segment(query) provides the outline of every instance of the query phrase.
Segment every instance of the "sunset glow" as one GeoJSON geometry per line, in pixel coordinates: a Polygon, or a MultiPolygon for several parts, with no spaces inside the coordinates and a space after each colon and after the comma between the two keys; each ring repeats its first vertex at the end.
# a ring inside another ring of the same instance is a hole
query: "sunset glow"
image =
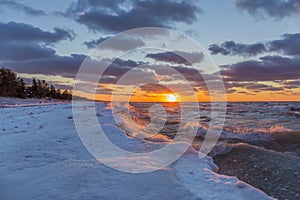
{"type": "MultiPolygon", "coordinates": [[[[190,2],[188,6],[182,8],[177,17],[177,12],[168,12],[160,16],[155,16],[165,12],[154,12],[146,15],[144,25],[150,27],[169,27],[189,36],[195,42],[202,46],[204,51],[197,49],[198,45],[191,45],[187,37],[177,37],[171,30],[134,32],[130,35],[116,36],[120,33],[142,27],[133,20],[128,20],[126,16],[138,16],[149,12],[134,13],[140,9],[161,8],[158,2],[153,6],[136,1],[132,1],[132,5],[126,1],[112,1],[114,5],[102,3],[95,5],[91,2],[84,0],[85,4],[80,10],[74,8],[81,7],[81,1],[69,0],[62,4],[44,2],[37,6],[35,1],[27,1],[20,4],[13,1],[2,1],[0,29],[1,29],[0,48],[6,51],[0,59],[0,67],[11,69],[28,85],[32,85],[32,79],[43,80],[58,89],[72,91],[78,71],[86,59],[90,74],[86,74],[79,80],[85,91],[73,91],[74,96],[102,101],[124,101],[149,102],[192,102],[225,101],[225,98],[211,98],[212,94],[207,88],[215,89],[213,85],[209,88],[201,77],[205,76],[212,80],[216,80],[216,72],[220,73],[220,78],[225,87],[226,101],[234,102],[249,101],[300,101],[300,84],[299,51],[298,47],[300,22],[296,16],[300,15],[297,9],[292,11],[293,5],[288,6],[292,12],[287,12],[286,21],[281,21],[282,14],[276,14],[268,16],[269,5],[261,8],[253,2],[253,9],[257,7],[266,20],[253,20],[252,12],[241,18],[241,10],[248,12],[247,4],[237,3],[249,0],[232,1],[236,3],[221,2],[222,6],[214,7],[213,3],[190,2]],[[108,38],[106,45],[91,54],[91,50],[108,38]],[[228,26],[224,26],[223,20],[216,20],[215,12],[219,14],[221,19],[233,22],[228,26]],[[207,11],[205,15],[195,9],[188,9],[197,7],[207,11]],[[96,13],[108,10],[102,17],[94,14],[94,9],[96,13]],[[95,82],[88,79],[93,75],[99,76],[95,82]],[[258,31],[260,26],[269,28],[262,32],[258,31]],[[240,29],[246,21],[248,26],[244,29],[240,29]],[[49,15],[47,13],[61,13],[62,15],[49,15]],[[222,27],[222,30],[216,31],[216,27],[222,27]],[[209,62],[209,55],[215,64],[209,62]],[[67,19],[60,16],[73,16],[67,19]],[[297,11],[294,17],[290,13],[297,11]],[[36,20],[39,16],[44,20],[36,20]],[[184,87],[190,85],[190,90],[184,87]],[[284,30],[287,23],[289,28],[284,30]],[[25,34],[18,35],[19,31],[25,34]]],[[[169,3],[179,8],[183,6],[175,0],[169,3]]]]}
{"type": "Polygon", "coordinates": [[[166,97],[167,102],[178,102],[178,99],[176,95],[172,94],[167,94],[166,97]]]}

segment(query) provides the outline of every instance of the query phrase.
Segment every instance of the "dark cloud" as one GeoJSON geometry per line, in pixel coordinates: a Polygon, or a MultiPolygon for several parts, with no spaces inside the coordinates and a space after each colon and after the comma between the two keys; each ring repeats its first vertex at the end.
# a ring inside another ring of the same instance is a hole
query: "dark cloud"
{"type": "Polygon", "coordinates": [[[96,89],[96,93],[99,94],[112,94],[114,90],[109,88],[105,87],[105,85],[103,85],[99,84],[96,89]]]}
{"type": "MultiPolygon", "coordinates": [[[[191,67],[181,66],[160,65],[153,65],[152,68],[158,76],[159,80],[168,83],[166,82],[178,81],[187,84],[191,85],[194,89],[198,88],[202,90],[207,90],[207,87],[203,77],[201,73],[196,69],[191,67]],[[166,70],[165,67],[168,67],[174,69],[174,71],[166,70]]],[[[205,74],[205,78],[210,79],[217,80],[215,76],[205,74]]]]}
{"type": "Polygon", "coordinates": [[[75,35],[71,32],[60,28],[54,28],[53,32],[44,31],[39,28],[23,23],[10,22],[8,23],[0,23],[0,53],[0,60],[5,61],[17,61],[37,59],[46,58],[52,58],[56,56],[55,50],[48,46],[54,44],[62,40],[67,40],[65,39],[73,40],[75,35]]]}
{"type": "Polygon", "coordinates": [[[182,64],[189,65],[197,63],[199,63],[203,60],[204,56],[204,55],[201,51],[201,53],[196,52],[192,53],[179,51],[175,51],[173,52],[169,52],[157,53],[147,54],[146,56],[147,58],[151,58],[155,60],[160,61],[166,62],[174,64],[182,64]]]}
{"type": "Polygon", "coordinates": [[[131,2],[123,1],[104,1],[78,0],[77,3],[72,5],[67,11],[66,15],[74,18],[78,22],[85,25],[90,29],[96,31],[102,31],[117,32],[140,27],[169,27],[178,22],[190,24],[196,20],[196,17],[200,10],[201,9],[191,2],[168,0],[162,1],[158,0],[142,1],[136,0],[131,2]]]}
{"type": "MultiPolygon", "coordinates": [[[[116,59],[115,60],[105,59],[98,61],[99,60],[94,60],[89,57],[85,55],[79,54],[71,54],[70,56],[66,56],[52,55],[53,56],[38,59],[34,59],[22,61],[0,61],[0,66],[7,67],[12,69],[17,72],[22,73],[38,74],[53,75],[59,75],[64,77],[75,78],[77,72],[84,60],[89,64],[89,71],[80,77],[85,79],[83,81],[89,81],[89,78],[95,74],[103,72],[99,83],[106,84],[115,84],[124,74],[138,65],[142,62],[136,62],[132,60],[128,60],[116,59]]],[[[148,72],[144,72],[141,70],[136,70],[135,74],[142,78],[146,78],[148,72]]],[[[132,77],[130,82],[135,81],[136,77],[132,77]]]]}
{"type": "Polygon", "coordinates": [[[85,59],[88,59],[87,63],[90,65],[89,72],[81,77],[87,79],[84,81],[88,81],[90,76],[95,76],[93,75],[97,73],[104,72],[100,80],[101,84],[114,84],[127,72],[132,69],[140,63],[131,60],[127,60],[117,59],[113,61],[112,60],[104,59],[100,61],[93,60],[89,57],[85,55],[79,54],[72,54],[69,56],[63,56],[53,55],[55,56],[45,58],[28,60],[20,62],[16,61],[0,62],[0,66],[2,66],[10,68],[17,72],[24,73],[36,74],[55,75],[60,75],[64,77],[75,78],[77,72],[79,68],[85,59]]]}
{"type": "MultiPolygon", "coordinates": [[[[142,68],[140,68],[135,71],[131,71],[132,75],[131,76],[130,80],[126,81],[127,85],[131,84],[135,85],[146,80],[148,80],[153,83],[158,82],[158,80],[162,81],[167,84],[165,86],[171,85],[172,81],[180,81],[185,83],[194,87],[199,87],[206,90],[206,85],[202,77],[199,73],[197,69],[184,67],[185,66],[176,66],[154,65],[150,65],[143,63],[130,60],[120,60],[115,63],[112,63],[109,67],[104,73],[104,76],[100,80],[100,84],[114,84],[127,72],[136,68],[134,67],[139,65],[144,64],[142,68]],[[174,71],[166,70],[165,67],[170,67],[174,69],[174,71]],[[183,80],[182,76],[187,80],[187,83],[183,80]],[[180,77],[178,74],[182,75],[180,77]]],[[[179,83],[172,86],[178,89],[178,93],[184,84],[179,83]]],[[[165,91],[160,88],[153,88],[152,90],[148,89],[150,91],[165,91]]]]}
{"type": "MultiPolygon", "coordinates": [[[[112,50],[126,51],[134,49],[140,47],[144,46],[145,44],[141,39],[131,38],[120,38],[116,37],[112,39],[111,39],[108,44],[101,47],[102,49],[103,47],[112,50]]],[[[111,37],[103,37],[96,40],[94,40],[87,42],[84,43],[87,47],[91,49],[96,47],[102,42],[110,38],[111,37]]]]}
{"type": "Polygon", "coordinates": [[[79,15],[88,10],[92,8],[99,7],[98,9],[102,9],[101,10],[106,12],[114,10],[119,10],[119,7],[124,4],[125,1],[123,0],[81,0],[77,0],[77,2],[73,2],[66,12],[64,13],[60,13],[61,15],[68,16],[79,15]]]}
{"type": "Polygon", "coordinates": [[[269,55],[261,57],[257,60],[249,60],[228,65],[223,66],[221,73],[224,79],[227,90],[228,92],[232,88],[243,88],[255,93],[263,91],[277,92],[282,91],[286,92],[286,89],[291,89],[298,88],[298,83],[290,80],[300,79],[300,33],[296,33],[292,34],[285,34],[281,36],[281,39],[269,41],[263,43],[245,44],[238,44],[232,41],[227,41],[220,45],[215,44],[211,45],[209,49],[212,54],[254,56],[263,53],[274,53],[288,55],[289,57],[269,55]],[[272,86],[260,83],[255,83],[258,81],[273,81],[280,85],[280,87],[272,86]]]}
{"type": "Polygon", "coordinates": [[[101,43],[107,39],[111,38],[109,37],[102,37],[96,40],[92,40],[87,42],[83,42],[85,43],[83,44],[87,46],[87,48],[91,49],[96,47],[101,43]]]}
{"type": "Polygon", "coordinates": [[[17,61],[21,61],[33,59],[50,58],[54,56],[55,56],[55,50],[39,44],[30,42],[2,42],[4,43],[0,43],[0,60],[6,60],[6,61],[10,60],[17,61]]]}
{"type": "Polygon", "coordinates": [[[160,80],[161,81],[165,82],[174,81],[186,81],[183,78],[190,82],[190,84],[196,87],[205,85],[203,77],[201,75],[197,69],[191,67],[181,66],[161,65],[149,65],[148,68],[154,70],[160,80]],[[171,68],[175,70],[170,70],[167,68],[171,68]]]}
{"type": "Polygon", "coordinates": [[[55,75],[59,75],[67,77],[75,77],[75,75],[81,64],[86,57],[85,55],[76,54],[72,54],[69,56],[60,56],[56,55],[48,58],[27,60],[20,62],[14,61],[6,62],[2,62],[1,65],[5,67],[9,67],[17,72],[25,73],[38,74],[55,75]]]}
{"type": "MultiPolygon", "coordinates": [[[[49,85],[53,85],[55,88],[59,88],[61,90],[73,90],[73,86],[72,85],[60,84],[56,84],[50,81],[49,80],[49,85]]],[[[31,82],[30,83],[31,85],[31,82]]]]}
{"type": "Polygon", "coordinates": [[[99,83],[104,84],[116,84],[120,79],[122,76],[122,81],[117,84],[120,85],[136,85],[140,83],[147,82],[158,82],[155,75],[153,71],[148,69],[152,69],[152,67],[148,66],[144,63],[131,60],[126,60],[118,59],[114,60],[111,64],[111,60],[104,59],[103,61],[107,63],[110,63],[104,72],[103,75],[100,80],[99,83]],[[141,65],[143,65],[143,67],[137,67],[141,65]]]}
{"type": "Polygon", "coordinates": [[[110,81],[114,81],[109,83],[114,83],[127,72],[142,63],[131,60],[125,60],[117,58],[118,59],[113,60],[105,59],[102,60],[108,64],[109,64],[105,71],[104,71],[103,75],[110,76],[109,79],[110,81]],[[114,79],[111,78],[114,77],[114,79]]]}
{"type": "Polygon", "coordinates": [[[238,91],[236,92],[240,94],[251,95],[256,95],[254,94],[249,92],[243,91],[238,91]]]}
{"type": "Polygon", "coordinates": [[[281,86],[284,87],[286,89],[293,89],[300,88],[300,80],[295,80],[291,81],[289,81],[283,82],[285,83],[281,86]]]}
{"type": "Polygon", "coordinates": [[[96,0],[88,0],[86,1],[88,5],[93,6],[98,6],[111,9],[115,10],[119,9],[120,4],[121,4],[125,1],[123,0],[100,0],[102,1],[96,0]]]}
{"type": "MultiPolygon", "coordinates": [[[[150,83],[143,85],[138,89],[146,93],[160,93],[158,94],[165,93],[177,93],[181,95],[193,95],[195,94],[195,90],[191,89],[193,91],[187,91],[188,86],[185,84],[180,83],[176,84],[166,84],[162,85],[158,83],[150,83]]],[[[148,96],[151,97],[151,96],[152,95],[148,96]]]]}
{"type": "Polygon", "coordinates": [[[211,50],[211,54],[234,55],[243,56],[247,57],[248,56],[255,56],[259,54],[266,53],[282,53],[286,55],[300,55],[300,33],[295,33],[293,34],[285,34],[281,36],[281,39],[275,40],[267,41],[263,43],[245,44],[235,43],[237,42],[231,41],[227,41],[223,43],[221,45],[215,44],[211,44],[209,47],[210,52],[211,50]]]}
{"type": "Polygon", "coordinates": [[[1,0],[0,3],[0,5],[8,7],[15,10],[19,10],[23,12],[28,15],[35,16],[42,16],[47,15],[45,11],[40,10],[36,9],[34,9],[19,2],[18,2],[11,0],[1,0]]]}
{"type": "Polygon", "coordinates": [[[280,91],[285,89],[278,87],[276,87],[264,84],[250,83],[248,84],[247,84],[244,88],[254,92],[267,91],[280,91]]]}
{"type": "Polygon", "coordinates": [[[233,89],[229,89],[225,91],[227,92],[225,93],[230,94],[234,93],[238,90],[233,89]]]}
{"type": "Polygon", "coordinates": [[[182,75],[189,81],[193,83],[193,85],[198,85],[203,86],[204,80],[203,78],[197,69],[193,68],[191,68],[180,66],[175,66],[177,67],[172,67],[176,70],[182,75]]]}
{"type": "Polygon", "coordinates": [[[212,54],[232,55],[247,56],[253,56],[266,52],[267,50],[264,44],[260,43],[250,44],[244,44],[236,43],[233,41],[227,41],[221,44],[222,45],[213,44],[209,46],[209,50],[210,50],[212,54]]]}
{"type": "Polygon", "coordinates": [[[74,38],[74,34],[72,31],[59,28],[54,28],[53,32],[44,31],[37,27],[28,24],[22,23],[12,22],[8,22],[10,23],[0,23],[0,42],[4,42],[11,41],[16,42],[20,41],[33,42],[42,42],[46,44],[56,43],[62,40],[67,40],[65,39],[73,40],[74,38]]]}
{"type": "Polygon", "coordinates": [[[141,90],[148,93],[150,92],[151,93],[169,93],[172,91],[167,87],[159,84],[153,83],[149,83],[144,85],[143,84],[140,88],[140,90],[141,90]]]}
{"type": "Polygon", "coordinates": [[[226,93],[235,93],[235,92],[243,94],[249,94],[256,93],[264,91],[268,91],[272,92],[277,91],[284,91],[284,88],[282,87],[276,87],[274,86],[261,83],[253,82],[224,82],[226,89],[226,93]],[[241,88],[246,90],[248,91],[239,91],[241,88]]]}
{"type": "Polygon", "coordinates": [[[266,81],[285,80],[300,79],[300,57],[296,56],[292,58],[287,57],[275,56],[266,56],[257,60],[253,60],[245,61],[229,65],[223,66],[225,69],[221,71],[221,73],[226,81],[266,81]]]}
{"type": "Polygon", "coordinates": [[[269,47],[269,51],[274,52],[278,52],[283,53],[287,55],[300,55],[300,33],[296,33],[294,34],[285,34],[281,36],[282,38],[278,40],[274,40],[268,43],[269,47]]]}
{"type": "Polygon", "coordinates": [[[300,4],[299,0],[248,0],[235,0],[235,4],[239,9],[244,10],[253,15],[256,17],[261,17],[268,16],[272,17],[276,19],[279,19],[290,16],[298,16],[300,12],[300,4]]]}

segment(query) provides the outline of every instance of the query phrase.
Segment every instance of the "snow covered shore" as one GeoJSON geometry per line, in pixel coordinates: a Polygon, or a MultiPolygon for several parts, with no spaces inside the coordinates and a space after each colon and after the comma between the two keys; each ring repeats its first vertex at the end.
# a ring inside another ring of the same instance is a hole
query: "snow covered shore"
{"type": "MultiPolygon", "coordinates": [[[[0,109],[0,150],[1,154],[0,163],[0,200],[27,199],[208,199],[250,199],[273,199],[261,191],[235,178],[218,174],[214,172],[217,168],[210,157],[200,160],[196,152],[191,149],[169,167],[151,173],[135,174],[120,172],[105,166],[94,159],[83,146],[77,134],[72,116],[72,104],[51,104],[44,106],[37,105],[32,107],[15,106],[0,109]]],[[[111,137],[116,143],[129,149],[136,148],[142,148],[147,145],[147,141],[127,137],[124,133],[115,126],[109,111],[105,109],[106,105],[99,102],[99,121],[105,129],[110,131],[111,137]],[[137,146],[128,146],[135,143],[137,146]]]]}
{"type": "Polygon", "coordinates": [[[0,97],[0,108],[3,107],[22,107],[29,106],[44,105],[62,103],[67,102],[65,103],[70,103],[70,101],[59,100],[55,99],[45,99],[27,98],[23,99],[19,98],[3,97],[0,97]]]}

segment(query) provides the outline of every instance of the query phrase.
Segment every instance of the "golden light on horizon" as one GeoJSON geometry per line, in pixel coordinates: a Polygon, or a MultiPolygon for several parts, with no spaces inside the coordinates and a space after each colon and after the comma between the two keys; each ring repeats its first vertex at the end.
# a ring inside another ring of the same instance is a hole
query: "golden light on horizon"
{"type": "Polygon", "coordinates": [[[167,94],[166,97],[166,101],[169,102],[178,102],[178,99],[176,95],[172,94],[167,94]]]}

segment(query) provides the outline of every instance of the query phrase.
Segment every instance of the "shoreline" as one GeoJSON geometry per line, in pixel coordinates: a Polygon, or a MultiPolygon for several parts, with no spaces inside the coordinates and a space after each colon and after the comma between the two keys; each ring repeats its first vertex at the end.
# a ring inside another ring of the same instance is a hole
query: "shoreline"
{"type": "Polygon", "coordinates": [[[38,106],[49,105],[66,103],[70,103],[73,102],[69,100],[51,99],[45,99],[29,98],[21,99],[23,98],[9,97],[0,97],[0,108],[4,108],[21,107],[27,107],[38,106]]]}

